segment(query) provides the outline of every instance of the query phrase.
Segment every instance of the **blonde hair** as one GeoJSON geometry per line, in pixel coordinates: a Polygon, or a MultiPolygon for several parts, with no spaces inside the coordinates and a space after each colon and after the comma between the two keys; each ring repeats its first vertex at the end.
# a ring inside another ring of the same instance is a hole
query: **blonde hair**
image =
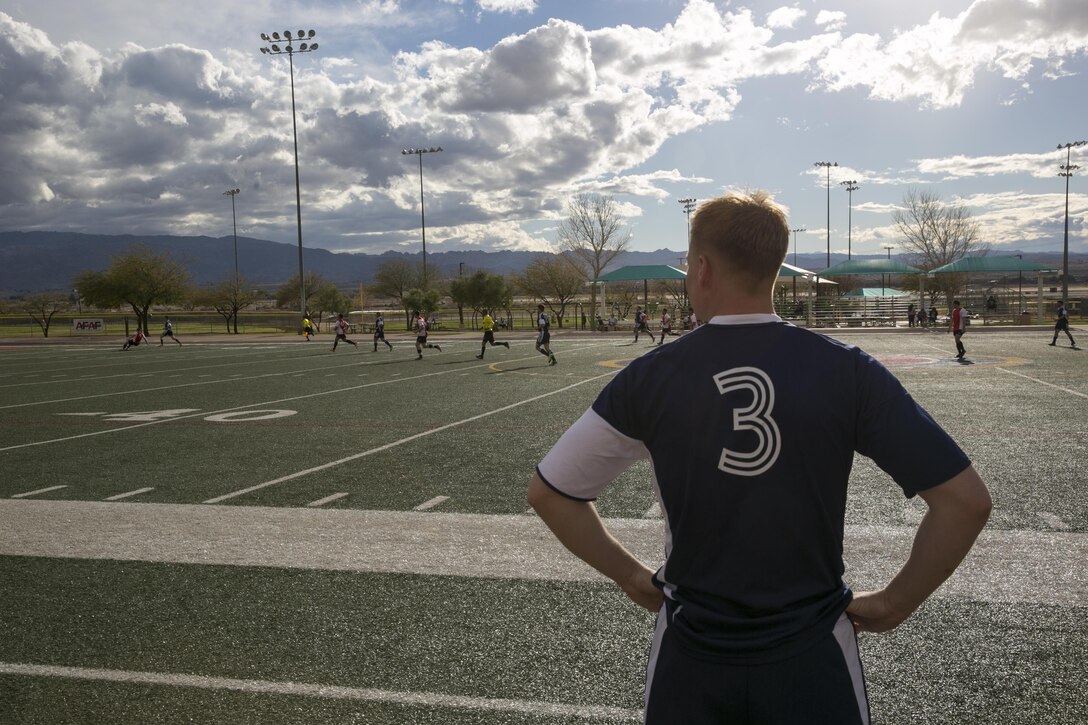
{"type": "Polygon", "coordinates": [[[755,291],[777,276],[788,249],[789,230],[785,212],[762,190],[747,194],[732,193],[712,200],[700,206],[691,223],[691,256],[700,253],[709,255],[720,261],[731,271],[739,272],[739,283],[755,291]]]}

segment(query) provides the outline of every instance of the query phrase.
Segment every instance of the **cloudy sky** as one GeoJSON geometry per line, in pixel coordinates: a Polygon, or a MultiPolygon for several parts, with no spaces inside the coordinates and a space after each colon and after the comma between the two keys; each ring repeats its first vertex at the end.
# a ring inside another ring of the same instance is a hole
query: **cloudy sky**
{"type": "MultiPolygon", "coordinates": [[[[1088,17],[1083,0],[974,0],[730,2],[719,0],[280,0],[152,2],[145,0],[6,0],[0,8],[0,229],[225,236],[232,232],[228,188],[237,187],[238,233],[283,242],[296,241],[290,90],[287,58],[262,56],[260,33],[315,28],[318,50],[294,58],[305,246],[341,251],[417,250],[420,236],[418,158],[400,154],[403,147],[443,147],[423,157],[428,250],[554,249],[556,225],[572,193],[613,194],[626,217],[635,250],[684,249],[686,229],[680,198],[706,199],[734,189],[766,188],[789,210],[801,253],[827,249],[828,175],[813,162],[831,160],[830,231],[832,250],[874,254],[897,242],[890,215],[912,185],[970,207],[994,249],[1061,250],[1064,216],[1063,143],[1088,138],[1088,17]],[[852,210],[843,181],[856,179],[852,210]]],[[[1070,203],[1071,249],[1088,252],[1088,146],[1074,150],[1070,203]]]]}

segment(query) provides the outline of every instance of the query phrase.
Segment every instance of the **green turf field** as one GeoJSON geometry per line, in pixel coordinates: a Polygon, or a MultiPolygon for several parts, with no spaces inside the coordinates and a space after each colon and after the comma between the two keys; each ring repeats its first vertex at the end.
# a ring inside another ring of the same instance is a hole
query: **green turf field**
{"type": "MultiPolygon", "coordinates": [[[[576,335],[557,332],[553,346],[560,364],[550,368],[523,334],[479,361],[476,336],[443,335],[420,362],[408,337],[374,353],[368,338],[329,353],[327,340],[207,337],[128,350],[98,342],[0,345],[0,715],[0,722],[451,723],[638,722],[651,619],[557,548],[526,506],[524,489],[536,463],[624,362],[651,348],[622,334],[576,335]]],[[[970,332],[967,363],[954,362],[949,335],[901,330],[893,333],[841,335],[880,357],[967,451],[992,490],[996,508],[978,551],[932,601],[895,632],[861,638],[874,722],[1075,723],[1088,721],[1083,653],[1088,643],[1088,511],[1082,490],[1088,475],[1088,353],[1047,346],[1049,332],[970,332]]],[[[884,473],[860,457],[853,474],[846,546],[847,580],[856,588],[878,586],[893,572],[923,511],[921,501],[905,501],[884,473]]],[[[600,511],[650,564],[658,563],[663,532],[646,465],[627,471],[599,500],[600,511]]]]}

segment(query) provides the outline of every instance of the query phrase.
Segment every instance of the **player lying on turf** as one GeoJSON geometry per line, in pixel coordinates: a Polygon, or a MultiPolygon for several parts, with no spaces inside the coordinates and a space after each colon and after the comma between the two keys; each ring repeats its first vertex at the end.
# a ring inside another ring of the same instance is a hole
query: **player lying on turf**
{"type": "Polygon", "coordinates": [[[701,326],[675,342],[636,359],[622,369],[540,463],[529,487],[529,502],[567,548],[616,583],[636,603],[658,614],[645,688],[646,723],[868,724],[869,713],[855,630],[888,631],[904,621],[959,565],[988,519],[991,496],[965,454],[881,364],[857,348],[786,323],[773,312],[773,287],[789,241],[785,214],[763,193],[724,196],[703,205],[692,219],[687,287],[701,326]],[[854,594],[845,582],[842,556],[847,485],[855,450],[873,459],[909,496],[920,495],[928,505],[907,561],[885,589],[854,594]],[[636,460],[649,458],[668,531],[664,563],[654,572],[609,535],[592,502],[609,482],[636,460]]]}
{"type": "Polygon", "coordinates": [[[135,334],[128,338],[122,347],[122,351],[129,349],[131,347],[139,346],[146,339],[141,329],[138,329],[135,334]]]}

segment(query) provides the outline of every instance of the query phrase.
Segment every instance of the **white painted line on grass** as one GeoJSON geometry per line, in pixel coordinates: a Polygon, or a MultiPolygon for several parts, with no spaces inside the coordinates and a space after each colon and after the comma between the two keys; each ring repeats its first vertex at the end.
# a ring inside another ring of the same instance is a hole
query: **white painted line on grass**
{"type": "Polygon", "coordinates": [[[39,494],[61,489],[68,487],[65,485],[57,485],[49,487],[12,495],[11,498],[24,498],[33,496],[39,494]]]}
{"type": "Polygon", "coordinates": [[[1042,511],[1037,512],[1037,516],[1047,524],[1050,528],[1064,531],[1070,528],[1068,524],[1060,517],[1050,512],[1042,511]]]}
{"type": "Polygon", "coordinates": [[[646,511],[643,515],[643,518],[652,519],[662,518],[662,512],[659,503],[655,501],[646,511]]]}
{"type": "MultiPolygon", "coordinates": [[[[411,376],[374,382],[274,400],[235,406],[230,408],[171,417],[134,425],[96,431],[59,438],[14,445],[0,448],[0,452],[85,438],[170,422],[276,404],[340,393],[383,385],[451,374],[466,368],[456,368],[411,376]]],[[[140,391],[126,391],[84,397],[88,398],[103,397],[107,395],[129,394],[156,390],[178,388],[208,383],[188,383],[177,386],[170,386],[140,391]]],[[[568,352],[602,346],[600,345],[589,345],[570,349],[568,352]]],[[[285,375],[285,372],[256,376],[251,379],[285,375]]],[[[36,404],[37,403],[0,406],[0,409],[36,404]]],[[[486,363],[469,366],[475,368],[487,367],[486,363]]],[[[211,382],[216,383],[237,381],[219,379],[211,382]]],[[[43,401],[47,403],[68,401],[43,401]]],[[[72,400],[79,400],[84,398],[73,398],[72,400]]],[[[536,358],[521,358],[527,360],[536,358]]]]}
{"type": "Polygon", "coordinates": [[[566,391],[578,386],[617,374],[618,370],[613,370],[606,373],[583,380],[565,387],[483,413],[450,423],[397,440],[390,443],[308,469],[206,500],[205,504],[217,503],[280,483],[324,470],[387,450],[409,442],[478,420],[566,391]]]}
{"type": "Polygon", "coordinates": [[[415,511],[423,511],[431,509],[448,500],[449,496],[439,495],[425,502],[414,508],[415,511]]]}
{"type": "Polygon", "coordinates": [[[1004,373],[1017,376],[1070,394],[1076,396],[1083,398],[1088,399],[1088,394],[1073,390],[1017,372],[1004,368],[999,367],[998,370],[1004,373]]]}
{"type": "MultiPolygon", "coordinates": [[[[289,508],[57,500],[32,498],[0,500],[0,555],[72,559],[277,568],[287,569],[582,582],[606,581],[601,575],[569,553],[537,516],[517,514],[504,515],[295,507],[289,508]]],[[[985,529],[962,566],[938,589],[937,597],[976,602],[1039,603],[1048,606],[1088,607],[1088,532],[985,529]]],[[[843,556],[848,568],[847,583],[856,591],[879,589],[894,577],[910,554],[916,526],[846,525],[843,556]]],[[[662,520],[607,518],[608,530],[634,555],[654,569],[662,563],[666,531],[662,520]]]]}
{"type": "Polygon", "coordinates": [[[305,504],[309,507],[319,507],[348,496],[349,492],[338,492],[312,502],[305,504]]]}
{"type": "Polygon", "coordinates": [[[146,487],[104,498],[105,501],[116,501],[149,492],[155,489],[152,487],[146,487]]]}
{"type": "Polygon", "coordinates": [[[319,684],[215,677],[176,673],[163,673],[0,662],[0,674],[22,676],[60,678],[87,681],[197,688],[209,690],[308,697],[337,700],[376,702],[414,707],[449,708],[482,712],[505,713],[530,716],[572,717],[591,720],[602,719],[641,722],[642,710],[594,705],[577,705],[539,701],[475,697],[440,693],[408,692],[319,684]]]}

